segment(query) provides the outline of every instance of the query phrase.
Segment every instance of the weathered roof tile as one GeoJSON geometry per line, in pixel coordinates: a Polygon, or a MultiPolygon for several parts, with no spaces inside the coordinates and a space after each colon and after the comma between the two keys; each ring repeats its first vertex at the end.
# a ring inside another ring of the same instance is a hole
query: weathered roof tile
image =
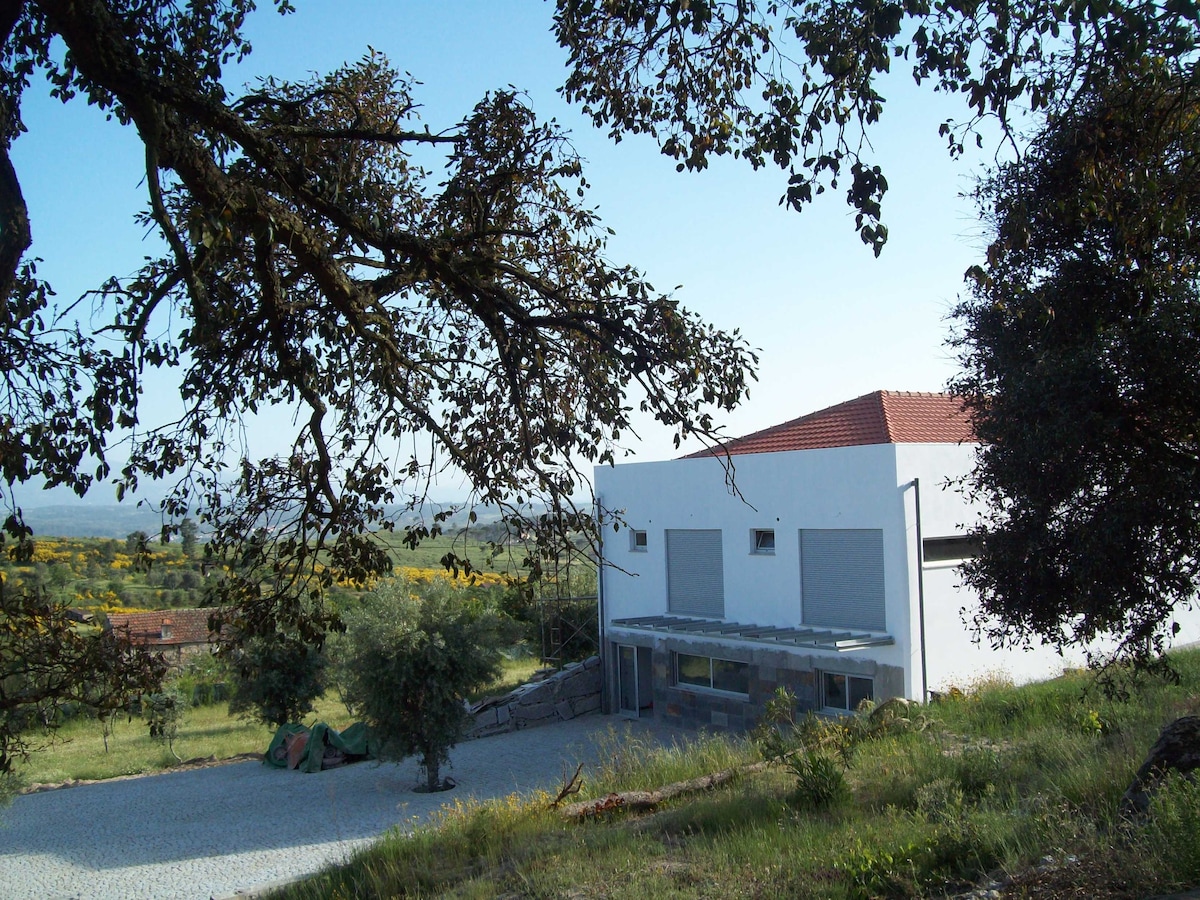
{"type": "Polygon", "coordinates": [[[174,609],[140,613],[113,613],[108,615],[109,624],[116,632],[127,633],[133,643],[152,646],[170,646],[208,643],[216,639],[216,635],[210,631],[208,625],[209,617],[218,610],[206,608],[174,609]]]}
{"type": "Polygon", "coordinates": [[[702,450],[684,458],[698,458],[725,451],[731,454],[746,454],[894,443],[962,443],[975,441],[968,415],[963,408],[961,398],[939,393],[877,391],[728,442],[723,447],[702,450]]]}

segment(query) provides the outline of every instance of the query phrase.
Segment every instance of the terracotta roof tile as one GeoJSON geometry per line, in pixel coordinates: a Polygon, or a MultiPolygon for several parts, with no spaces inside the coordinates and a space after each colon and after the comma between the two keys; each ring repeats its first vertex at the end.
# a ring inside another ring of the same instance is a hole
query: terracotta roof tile
{"type": "MultiPolygon", "coordinates": [[[[960,399],[949,394],[885,391],[877,391],[731,441],[722,448],[731,454],[746,454],[894,443],[960,443],[974,441],[973,431],[960,399]]],[[[714,451],[706,449],[683,458],[696,458],[711,455],[714,451]]]]}
{"type": "Polygon", "coordinates": [[[209,643],[215,636],[208,628],[208,618],[217,610],[206,608],[194,609],[173,609],[142,613],[108,614],[109,625],[115,630],[128,633],[132,642],[152,646],[171,646],[209,643]]]}

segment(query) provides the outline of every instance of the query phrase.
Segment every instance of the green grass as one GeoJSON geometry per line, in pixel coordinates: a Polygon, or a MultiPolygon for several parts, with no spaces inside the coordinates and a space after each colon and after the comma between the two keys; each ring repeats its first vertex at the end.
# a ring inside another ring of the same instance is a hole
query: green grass
{"type": "MultiPolygon", "coordinates": [[[[1117,821],[1117,800],[1164,723],[1200,708],[1200,653],[1176,657],[1183,684],[1146,683],[1135,687],[1126,703],[1105,700],[1082,674],[1020,689],[997,683],[977,685],[961,698],[929,706],[879,734],[829,721],[806,734],[811,747],[817,737],[846,747],[845,795],[819,810],[787,770],[775,766],[704,794],[678,798],[647,814],[615,814],[576,823],[547,808],[549,797],[541,794],[482,804],[455,802],[433,823],[408,836],[389,836],[350,862],[282,891],[283,898],[416,897],[493,898],[509,897],[702,898],[778,897],[847,898],[943,896],[1013,876],[1007,896],[1142,897],[1200,884],[1200,787],[1181,781],[1161,791],[1150,820],[1134,825],[1117,821]]],[[[648,789],[757,759],[751,742],[717,738],[661,749],[612,729],[602,749],[605,766],[586,775],[583,797],[600,797],[612,790],[648,789]]]]}
{"type": "MultiPolygon", "coordinates": [[[[160,771],[174,767],[179,763],[165,744],[151,739],[145,722],[140,718],[129,719],[122,715],[113,722],[106,749],[102,724],[94,719],[69,720],[51,737],[45,737],[46,746],[32,754],[27,762],[17,765],[17,777],[24,783],[58,783],[70,780],[95,780],[160,771]]],[[[227,703],[189,707],[174,742],[175,753],[185,761],[198,758],[228,759],[243,754],[264,752],[274,732],[272,728],[229,715],[227,703]]],[[[478,692],[479,697],[505,693],[527,680],[542,664],[536,659],[505,660],[502,674],[497,681],[478,692]]],[[[312,723],[323,721],[341,730],[353,721],[335,692],[330,691],[318,704],[306,721],[312,723]]],[[[36,743],[39,735],[31,735],[36,743]]]]}
{"type": "MultiPolygon", "coordinates": [[[[146,723],[140,718],[129,719],[123,715],[115,719],[106,749],[102,725],[94,719],[77,719],[65,723],[50,740],[46,747],[33,753],[27,762],[18,767],[17,774],[25,783],[56,783],[69,780],[92,780],[160,771],[178,764],[165,743],[150,739],[146,723]]],[[[212,757],[226,759],[249,753],[263,753],[275,731],[270,727],[229,716],[226,703],[188,708],[174,742],[174,752],[184,760],[212,757]]],[[[345,709],[333,694],[322,700],[310,721],[326,721],[338,729],[351,723],[345,709]]]]}
{"type": "Polygon", "coordinates": [[[505,658],[502,663],[502,672],[496,681],[470,694],[467,699],[475,701],[488,697],[502,695],[511,691],[531,679],[535,672],[543,668],[543,664],[541,660],[535,657],[526,656],[511,659],[505,658]]]}

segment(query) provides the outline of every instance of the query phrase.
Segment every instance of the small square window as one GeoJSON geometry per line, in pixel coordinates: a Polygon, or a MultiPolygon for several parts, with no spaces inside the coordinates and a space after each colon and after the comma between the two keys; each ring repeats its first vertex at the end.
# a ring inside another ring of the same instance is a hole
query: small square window
{"type": "Polygon", "coordinates": [[[646,530],[631,529],[630,532],[630,550],[636,552],[646,552],[648,548],[648,536],[646,530]]]}
{"type": "Polygon", "coordinates": [[[775,553],[775,533],[773,529],[754,529],[752,532],[752,552],[756,554],[763,554],[767,555],[775,553]]]}

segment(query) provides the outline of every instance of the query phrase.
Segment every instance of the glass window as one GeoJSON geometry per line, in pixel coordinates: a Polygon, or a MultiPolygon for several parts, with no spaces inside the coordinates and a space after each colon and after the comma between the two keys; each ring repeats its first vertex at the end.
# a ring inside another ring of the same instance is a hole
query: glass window
{"type": "Polygon", "coordinates": [[[855,712],[864,700],[873,700],[873,682],[871,678],[826,672],[822,676],[822,704],[824,708],[841,712],[855,712]]]}
{"type": "Polygon", "coordinates": [[[676,654],[677,683],[705,687],[711,687],[711,671],[710,658],[683,654],[676,654]]]}
{"type": "Polygon", "coordinates": [[[773,529],[755,529],[753,532],[753,552],[760,554],[773,554],[775,551],[775,534],[773,529]]]}
{"type": "Polygon", "coordinates": [[[741,694],[749,694],[749,664],[742,662],[679,653],[675,655],[676,679],[677,684],[741,694]]]}
{"type": "Polygon", "coordinates": [[[922,543],[923,561],[928,564],[943,562],[951,562],[974,558],[980,555],[982,550],[982,543],[980,539],[970,536],[945,537],[925,538],[922,543]]]}
{"type": "Polygon", "coordinates": [[[848,709],[847,703],[846,676],[833,673],[825,673],[823,678],[824,690],[823,707],[844,710],[848,709]]]}
{"type": "Polygon", "coordinates": [[[736,693],[749,694],[749,667],[747,663],[718,659],[712,659],[712,686],[716,689],[736,693]]]}
{"type": "Polygon", "coordinates": [[[873,683],[871,679],[851,676],[847,678],[849,685],[849,708],[856,711],[864,701],[873,700],[873,683]]]}
{"type": "Polygon", "coordinates": [[[646,551],[648,547],[648,536],[646,531],[634,529],[630,531],[630,551],[646,551]]]}

